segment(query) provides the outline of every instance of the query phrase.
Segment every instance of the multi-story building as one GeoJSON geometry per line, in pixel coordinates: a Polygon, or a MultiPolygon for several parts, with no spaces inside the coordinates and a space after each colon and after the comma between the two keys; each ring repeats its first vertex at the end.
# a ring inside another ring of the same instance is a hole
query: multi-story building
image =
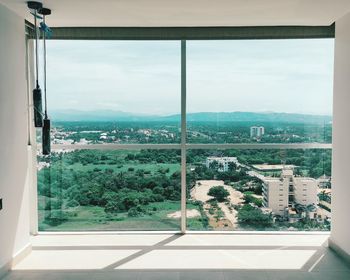
{"type": "Polygon", "coordinates": [[[206,167],[208,168],[212,167],[212,164],[216,162],[217,164],[217,170],[220,172],[225,172],[229,171],[230,163],[234,163],[236,166],[240,164],[239,163],[236,157],[208,157],[206,160],[206,167]]]}
{"type": "Polygon", "coordinates": [[[263,181],[263,201],[264,207],[269,208],[273,211],[274,214],[284,216],[289,203],[288,191],[288,187],[289,183],[288,180],[280,179],[279,178],[265,177],[263,181]]]}
{"type": "Polygon", "coordinates": [[[306,177],[296,177],[293,173],[293,169],[283,169],[280,178],[268,177],[263,178],[263,186],[264,206],[271,209],[274,213],[278,215],[285,216],[288,212],[288,207],[297,204],[306,206],[311,205],[317,205],[318,201],[317,192],[317,182],[315,179],[306,177]]]}
{"type": "Polygon", "coordinates": [[[263,136],[265,132],[264,127],[262,126],[253,126],[251,127],[250,128],[250,137],[253,138],[259,138],[263,136]]]}
{"type": "Polygon", "coordinates": [[[317,179],[318,183],[318,187],[321,189],[330,189],[331,187],[331,177],[324,175],[323,175],[317,179]]]}

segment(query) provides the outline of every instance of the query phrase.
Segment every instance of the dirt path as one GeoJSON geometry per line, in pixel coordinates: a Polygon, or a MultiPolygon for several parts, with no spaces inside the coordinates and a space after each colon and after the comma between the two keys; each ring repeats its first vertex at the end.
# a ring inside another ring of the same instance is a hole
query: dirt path
{"type": "MultiPolygon", "coordinates": [[[[187,219],[188,218],[200,217],[201,216],[200,212],[196,209],[187,209],[186,212],[187,219]]],[[[181,216],[181,211],[177,211],[172,213],[167,214],[167,217],[170,218],[180,218],[181,216]]]]}
{"type": "Polygon", "coordinates": [[[223,181],[217,180],[201,180],[197,181],[195,187],[191,191],[191,195],[192,199],[203,202],[203,207],[210,221],[211,226],[218,228],[224,227],[232,229],[236,228],[237,222],[237,212],[234,208],[230,209],[228,205],[223,202],[218,204],[218,206],[224,214],[224,218],[218,221],[218,219],[213,215],[208,212],[211,206],[207,201],[213,198],[207,194],[210,189],[215,186],[223,186],[229,193],[228,200],[231,204],[235,205],[243,203],[243,194],[229,186],[225,185],[223,181]]]}
{"type": "Polygon", "coordinates": [[[230,210],[228,206],[224,203],[220,203],[218,204],[221,209],[225,215],[226,219],[230,221],[233,226],[235,226],[237,223],[237,211],[234,209],[230,210]]]}

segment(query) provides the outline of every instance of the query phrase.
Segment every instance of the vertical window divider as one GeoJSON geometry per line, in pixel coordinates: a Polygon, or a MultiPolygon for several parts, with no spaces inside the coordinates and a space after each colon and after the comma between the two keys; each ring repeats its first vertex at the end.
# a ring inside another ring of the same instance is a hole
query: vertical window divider
{"type": "Polygon", "coordinates": [[[181,40],[181,233],[186,233],[186,175],[186,131],[186,73],[186,40],[181,40]]]}

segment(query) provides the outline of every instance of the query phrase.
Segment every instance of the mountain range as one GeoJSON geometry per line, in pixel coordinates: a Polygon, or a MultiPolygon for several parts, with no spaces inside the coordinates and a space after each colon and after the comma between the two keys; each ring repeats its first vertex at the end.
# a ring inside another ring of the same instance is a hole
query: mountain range
{"type": "MultiPolygon", "coordinates": [[[[241,112],[238,111],[234,112],[209,112],[187,113],[187,121],[192,122],[267,122],[290,123],[329,123],[332,121],[332,117],[328,115],[319,115],[303,114],[287,113],[265,112],[241,112]]],[[[90,121],[107,122],[111,121],[128,122],[153,122],[157,121],[161,122],[163,121],[170,122],[179,122],[181,118],[181,114],[167,115],[169,116],[133,114],[128,112],[105,110],[86,111],[78,110],[58,110],[50,112],[51,119],[54,121],[90,121]]]]}

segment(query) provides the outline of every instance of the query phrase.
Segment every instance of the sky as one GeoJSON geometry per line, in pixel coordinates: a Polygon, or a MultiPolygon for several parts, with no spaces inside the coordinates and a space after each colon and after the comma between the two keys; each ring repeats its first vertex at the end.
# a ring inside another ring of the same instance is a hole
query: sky
{"type": "MultiPolygon", "coordinates": [[[[187,112],[231,112],[235,111],[258,112],[278,112],[332,115],[332,92],[334,39],[298,39],[296,40],[234,40],[212,41],[187,41],[187,112]]],[[[88,41],[50,40],[47,44],[47,55],[48,102],[49,110],[64,110],[71,109],[88,111],[93,110],[108,110],[129,112],[137,114],[168,115],[180,113],[181,79],[180,41],[88,41]]]]}

